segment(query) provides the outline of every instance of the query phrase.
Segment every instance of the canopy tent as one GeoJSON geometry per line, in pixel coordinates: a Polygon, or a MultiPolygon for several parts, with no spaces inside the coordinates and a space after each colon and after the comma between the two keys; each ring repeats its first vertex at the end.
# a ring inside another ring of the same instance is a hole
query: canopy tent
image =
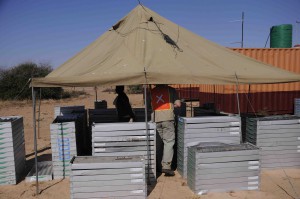
{"type": "MultiPolygon", "coordinates": [[[[205,39],[175,24],[142,5],[138,5],[132,11],[96,40],[72,58],[43,78],[33,78],[31,81],[33,100],[33,126],[34,130],[36,171],[38,172],[37,161],[37,149],[35,109],[35,94],[34,87],[59,87],[63,86],[80,87],[115,85],[160,84],[246,84],[269,83],[279,83],[300,81],[300,75],[268,65],[228,49],[205,39]]],[[[147,119],[147,110],[145,107],[145,117],[147,140],[147,147],[149,147],[147,119]]],[[[37,185],[36,187],[38,195],[38,178],[36,178],[37,185]]]]}
{"type": "Polygon", "coordinates": [[[268,65],[238,53],[207,40],[166,19],[149,9],[141,5],[139,5],[126,16],[96,40],[72,58],[53,71],[44,78],[33,78],[31,84],[34,87],[49,87],[60,86],[85,87],[90,86],[152,84],[236,84],[238,79],[238,84],[275,83],[279,83],[300,81],[300,75],[268,65]]]}

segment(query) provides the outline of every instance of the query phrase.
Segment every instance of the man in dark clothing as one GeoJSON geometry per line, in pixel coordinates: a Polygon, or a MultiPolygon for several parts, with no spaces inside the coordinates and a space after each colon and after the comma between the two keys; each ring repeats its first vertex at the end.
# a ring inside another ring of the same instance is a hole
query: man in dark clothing
{"type": "Polygon", "coordinates": [[[133,122],[135,120],[135,116],[132,110],[131,105],[130,105],[128,96],[124,92],[124,86],[116,86],[116,88],[115,90],[118,95],[113,102],[116,107],[118,115],[119,122],[128,122],[132,119],[133,122]]]}

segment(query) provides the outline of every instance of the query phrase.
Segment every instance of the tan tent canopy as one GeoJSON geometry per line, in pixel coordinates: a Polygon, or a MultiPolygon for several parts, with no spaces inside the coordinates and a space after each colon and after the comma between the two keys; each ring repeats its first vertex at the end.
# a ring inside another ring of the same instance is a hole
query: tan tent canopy
{"type": "MultiPolygon", "coordinates": [[[[53,71],[44,78],[33,78],[31,82],[31,87],[47,87],[61,86],[84,87],[90,86],[152,84],[237,84],[237,79],[240,84],[289,82],[300,81],[300,75],[267,65],[218,45],[203,38],[173,23],[147,8],[143,6],[139,5],[109,30],[88,46],[72,58],[53,71]]],[[[36,169],[38,172],[35,108],[35,93],[33,88],[32,88],[33,102],[33,122],[35,142],[35,161],[36,169]]],[[[147,109],[145,108],[145,125],[147,129],[147,109]]],[[[36,178],[37,185],[36,186],[38,196],[38,178],[36,178]]],[[[145,134],[149,134],[148,129],[145,134]]],[[[149,146],[148,140],[146,145],[149,146]]]]}
{"type": "Polygon", "coordinates": [[[270,83],[278,83],[300,81],[300,75],[271,66],[245,56],[209,41],[193,33],[162,17],[144,6],[139,5],[109,30],[88,46],[72,58],[56,69],[44,78],[33,78],[31,85],[35,87],[66,86],[83,86],[114,85],[157,84],[161,83],[168,84],[236,84],[237,80],[241,84],[270,83]]]}

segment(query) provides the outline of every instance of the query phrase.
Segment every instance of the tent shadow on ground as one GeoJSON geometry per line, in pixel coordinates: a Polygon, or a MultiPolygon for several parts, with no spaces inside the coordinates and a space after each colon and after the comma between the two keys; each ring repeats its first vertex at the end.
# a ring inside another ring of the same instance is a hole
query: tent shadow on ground
{"type": "MultiPolygon", "coordinates": [[[[32,153],[25,156],[27,157],[34,156],[26,161],[26,171],[24,172],[25,174],[23,178],[23,180],[25,179],[27,175],[33,167],[35,164],[35,160],[34,153],[32,153]]],[[[52,161],[52,155],[51,153],[47,153],[47,154],[38,155],[38,160],[39,164],[41,162],[48,161],[52,161]]],[[[65,178],[63,178],[53,184],[51,184],[48,186],[44,187],[44,188],[39,190],[39,194],[41,194],[46,190],[62,182],[65,178]]],[[[41,149],[37,152],[40,153],[46,151],[52,148],[50,147],[46,147],[41,149]]]]}
{"type": "MultiPolygon", "coordinates": [[[[50,145],[37,151],[38,156],[37,157],[39,163],[45,161],[52,161],[52,155],[50,150],[48,153],[39,155],[39,153],[41,153],[51,149],[50,145]]],[[[28,158],[26,160],[26,165],[25,172],[24,170],[25,175],[23,179],[25,179],[26,175],[28,174],[35,164],[35,152],[28,154],[24,157],[28,158]]]]}
{"type": "MultiPolygon", "coordinates": [[[[46,154],[38,155],[38,161],[39,163],[45,161],[52,161],[52,154],[50,153],[48,154],[46,154]]],[[[31,170],[35,163],[35,158],[33,155],[33,157],[27,160],[26,161],[26,169],[25,169],[28,174],[30,170],[31,170]]]]}
{"type": "MultiPolygon", "coordinates": [[[[25,165],[26,165],[22,173],[21,172],[20,177],[17,181],[17,185],[18,184],[24,180],[33,167],[35,163],[35,160],[34,153],[31,153],[26,155],[26,158],[32,156],[34,156],[33,157],[26,160],[25,165]]],[[[47,161],[52,161],[52,157],[51,153],[49,154],[43,154],[39,156],[38,157],[38,162],[47,161]]],[[[42,149],[37,152],[42,152],[47,150],[51,148],[50,147],[46,147],[42,149]]]]}
{"type": "MultiPolygon", "coordinates": [[[[148,197],[155,188],[157,184],[157,180],[156,182],[151,182],[147,183],[147,195],[148,197]]],[[[156,178],[157,176],[156,181],[158,178],[161,174],[162,173],[157,173],[156,178]]],[[[147,182],[147,179],[146,180],[147,182]]]]}
{"type": "MultiPolygon", "coordinates": [[[[37,153],[40,153],[48,150],[52,148],[49,146],[47,146],[37,151],[37,153]]],[[[26,155],[25,157],[27,158],[31,156],[35,155],[35,152],[33,152],[31,153],[26,155]]]]}

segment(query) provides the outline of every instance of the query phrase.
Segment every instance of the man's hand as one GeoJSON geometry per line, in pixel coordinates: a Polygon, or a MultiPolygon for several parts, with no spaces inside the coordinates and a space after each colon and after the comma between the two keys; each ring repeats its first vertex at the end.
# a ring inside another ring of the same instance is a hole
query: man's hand
{"type": "Polygon", "coordinates": [[[177,108],[181,107],[181,101],[180,100],[176,100],[174,103],[174,107],[177,108]]]}

